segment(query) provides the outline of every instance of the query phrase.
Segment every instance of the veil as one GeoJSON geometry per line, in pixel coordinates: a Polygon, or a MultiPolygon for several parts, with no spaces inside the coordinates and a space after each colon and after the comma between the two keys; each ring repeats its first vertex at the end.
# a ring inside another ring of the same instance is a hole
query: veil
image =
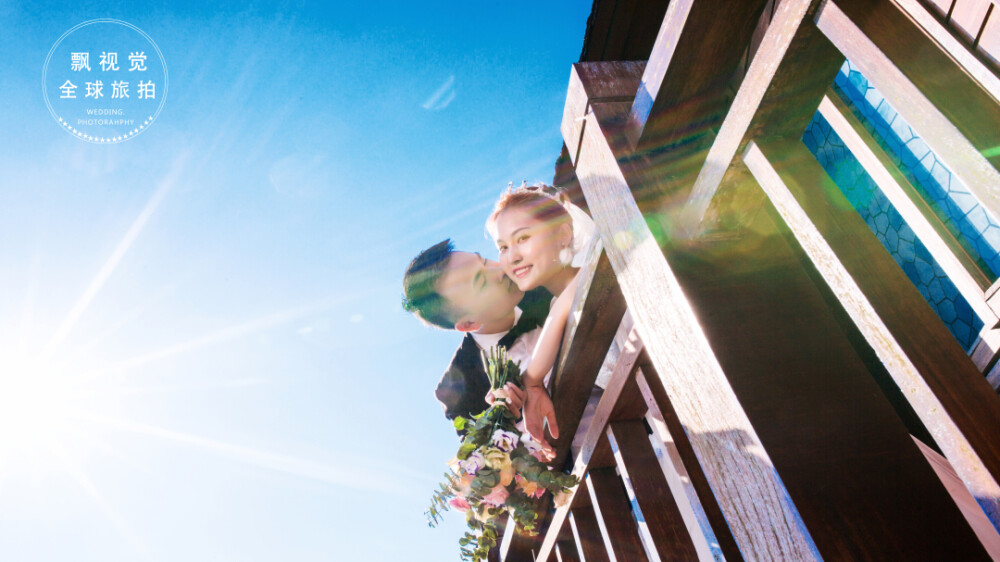
{"type": "Polygon", "coordinates": [[[563,205],[569,213],[572,220],[573,240],[571,245],[572,255],[571,266],[579,268],[585,265],[590,253],[590,249],[596,242],[599,237],[595,222],[583,209],[569,201],[562,201],[563,205]]]}

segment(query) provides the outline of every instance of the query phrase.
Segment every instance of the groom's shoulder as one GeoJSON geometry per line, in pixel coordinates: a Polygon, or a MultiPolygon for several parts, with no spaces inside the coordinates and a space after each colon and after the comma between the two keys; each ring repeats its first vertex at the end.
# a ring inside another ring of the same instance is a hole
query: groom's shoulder
{"type": "Polygon", "coordinates": [[[436,398],[441,403],[447,418],[452,419],[458,415],[469,415],[472,408],[480,403],[488,388],[479,393],[481,383],[480,378],[486,379],[479,353],[479,349],[471,335],[466,334],[448,366],[444,372],[434,392],[436,398]],[[479,394],[478,401],[473,403],[470,395],[479,394]]]}
{"type": "Polygon", "coordinates": [[[526,292],[519,305],[523,313],[531,317],[544,318],[547,316],[553,295],[543,287],[539,287],[526,292]]]}

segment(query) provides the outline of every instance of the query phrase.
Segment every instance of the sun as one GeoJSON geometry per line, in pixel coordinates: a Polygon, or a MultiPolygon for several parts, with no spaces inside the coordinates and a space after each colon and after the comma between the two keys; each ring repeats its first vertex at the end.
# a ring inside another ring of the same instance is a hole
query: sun
{"type": "Polygon", "coordinates": [[[13,348],[0,348],[0,478],[18,467],[37,470],[39,463],[65,447],[74,435],[73,413],[80,405],[75,398],[80,396],[68,383],[65,372],[46,355],[39,351],[13,348]]]}

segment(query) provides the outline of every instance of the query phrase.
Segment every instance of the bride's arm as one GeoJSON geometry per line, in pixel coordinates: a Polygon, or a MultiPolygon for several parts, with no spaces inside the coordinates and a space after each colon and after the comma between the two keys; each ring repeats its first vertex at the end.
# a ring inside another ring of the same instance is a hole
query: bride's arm
{"type": "Polygon", "coordinates": [[[523,375],[525,386],[542,386],[544,377],[554,365],[575,294],[579,273],[573,279],[554,301],[544,324],[527,370],[523,375]]]}
{"type": "Polygon", "coordinates": [[[524,411],[525,428],[532,437],[542,445],[550,460],[554,457],[556,451],[547,442],[544,435],[544,420],[548,421],[549,431],[553,438],[558,439],[559,435],[553,405],[543,382],[545,375],[553,367],[575,294],[577,282],[577,275],[555,300],[547,317],[527,370],[523,375],[526,392],[524,411]]]}

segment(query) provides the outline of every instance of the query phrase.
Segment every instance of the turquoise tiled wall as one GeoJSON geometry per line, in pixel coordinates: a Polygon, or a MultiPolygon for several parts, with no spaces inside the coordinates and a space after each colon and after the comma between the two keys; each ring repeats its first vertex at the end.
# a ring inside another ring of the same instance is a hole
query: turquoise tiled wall
{"type": "MultiPolygon", "coordinates": [[[[817,111],[805,132],[803,141],[909,278],[946,325],[959,343],[968,351],[971,347],[984,323],[976,316],[968,303],[911,229],[824,118],[817,111]]],[[[879,107],[887,106],[884,102],[879,107]]]]}
{"type": "Polygon", "coordinates": [[[847,60],[835,79],[834,89],[868,130],[953,235],[991,280],[1000,276],[1000,221],[991,215],[915,132],[856,68],[847,60]]]}

